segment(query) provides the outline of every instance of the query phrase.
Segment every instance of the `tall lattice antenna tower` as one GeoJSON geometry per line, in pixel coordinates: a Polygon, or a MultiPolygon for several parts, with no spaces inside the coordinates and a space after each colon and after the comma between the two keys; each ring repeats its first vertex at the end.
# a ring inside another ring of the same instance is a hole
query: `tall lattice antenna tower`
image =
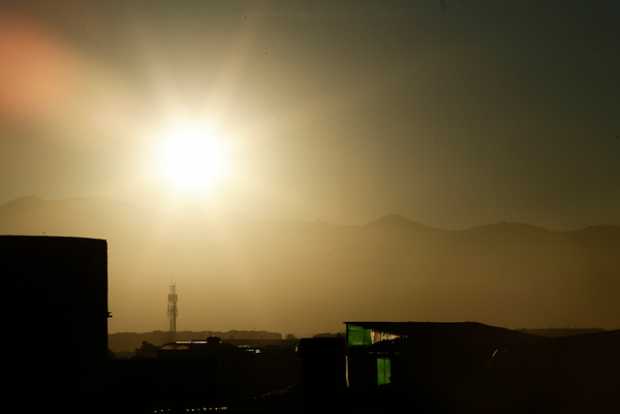
{"type": "Polygon", "coordinates": [[[178,314],[178,309],[177,304],[178,300],[178,296],[176,292],[176,286],[173,282],[170,286],[168,297],[168,308],[169,328],[169,332],[173,340],[175,339],[176,329],[176,322],[178,314]]]}

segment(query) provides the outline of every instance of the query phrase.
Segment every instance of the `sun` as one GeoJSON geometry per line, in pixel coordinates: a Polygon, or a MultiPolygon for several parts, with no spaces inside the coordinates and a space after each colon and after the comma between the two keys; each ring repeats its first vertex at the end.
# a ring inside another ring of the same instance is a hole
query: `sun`
{"type": "Polygon", "coordinates": [[[160,138],[157,157],[160,171],[166,182],[176,190],[195,193],[203,193],[221,184],[224,179],[230,174],[230,160],[228,148],[223,138],[214,132],[207,124],[186,121],[172,124],[165,128],[160,138]]]}

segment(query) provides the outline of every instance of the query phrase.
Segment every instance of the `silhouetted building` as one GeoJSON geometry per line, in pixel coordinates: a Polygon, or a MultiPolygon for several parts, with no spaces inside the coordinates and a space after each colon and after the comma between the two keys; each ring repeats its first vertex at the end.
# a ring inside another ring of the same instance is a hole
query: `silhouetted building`
{"type": "Polygon", "coordinates": [[[298,355],[301,357],[302,363],[303,384],[306,389],[316,392],[340,391],[346,387],[345,376],[346,365],[345,352],[345,342],[343,337],[315,337],[313,338],[304,338],[300,340],[297,349],[298,355]]]}
{"type": "Polygon", "coordinates": [[[303,404],[319,410],[329,400],[337,401],[338,406],[352,412],[397,412],[405,408],[413,412],[515,413],[530,412],[605,412],[616,403],[618,386],[620,330],[550,338],[474,322],[443,323],[439,322],[345,322],[346,329],[345,342],[336,337],[306,338],[299,341],[298,355],[302,361],[303,404]],[[335,392],[345,382],[348,388],[344,394],[335,392]]]}
{"type": "Polygon", "coordinates": [[[187,359],[216,358],[231,357],[235,355],[240,355],[244,350],[236,346],[228,343],[223,343],[220,337],[211,336],[204,340],[194,340],[176,341],[162,345],[158,351],[158,358],[162,359],[179,358],[187,359]]]}
{"type": "MultiPolygon", "coordinates": [[[[11,379],[9,383],[11,392],[36,396],[37,400],[28,399],[29,404],[41,403],[48,397],[56,400],[62,396],[68,401],[76,398],[84,392],[101,392],[103,385],[103,371],[108,355],[107,337],[108,297],[107,264],[107,241],[82,238],[27,236],[0,236],[0,270],[5,287],[5,306],[14,316],[7,319],[6,337],[13,345],[5,354],[5,376],[11,379]]],[[[50,403],[49,408],[55,407],[50,403]]]]}
{"type": "Polygon", "coordinates": [[[520,332],[473,322],[446,323],[438,322],[345,322],[346,328],[347,358],[347,381],[350,388],[361,390],[369,390],[386,385],[418,393],[427,393],[442,392],[457,386],[465,378],[486,366],[496,350],[510,346],[536,342],[538,338],[520,332]]]}
{"type": "Polygon", "coordinates": [[[157,346],[147,341],[143,341],[140,347],[136,349],[135,354],[135,359],[152,359],[157,358],[158,354],[160,348],[157,346]]]}

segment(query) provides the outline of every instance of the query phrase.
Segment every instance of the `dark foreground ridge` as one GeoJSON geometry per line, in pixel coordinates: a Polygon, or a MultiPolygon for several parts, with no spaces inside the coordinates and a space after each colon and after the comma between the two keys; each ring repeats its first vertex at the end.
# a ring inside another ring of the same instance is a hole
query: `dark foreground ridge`
{"type": "Polygon", "coordinates": [[[216,337],[172,340],[162,345],[143,343],[132,359],[117,359],[108,349],[107,244],[104,240],[55,237],[0,236],[0,261],[3,279],[8,285],[6,300],[17,316],[9,320],[8,331],[14,335],[10,357],[6,359],[7,406],[19,406],[25,412],[182,413],[218,411],[255,413],[340,411],[344,413],[412,411],[426,413],[524,413],[528,412],[560,413],[609,412],[620,388],[620,331],[605,331],[550,337],[472,322],[414,322],[345,321],[346,335],[283,340],[237,342],[216,337]],[[40,336],[29,336],[35,326],[40,336]]]}

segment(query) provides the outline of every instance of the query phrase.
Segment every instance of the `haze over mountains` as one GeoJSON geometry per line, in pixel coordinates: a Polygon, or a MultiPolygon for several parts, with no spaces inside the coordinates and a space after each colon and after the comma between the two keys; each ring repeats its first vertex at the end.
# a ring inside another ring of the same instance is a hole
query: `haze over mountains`
{"type": "Polygon", "coordinates": [[[111,332],[161,330],[166,328],[166,295],[169,282],[175,281],[179,290],[180,330],[266,330],[300,335],[341,330],[343,320],[470,320],[516,328],[579,327],[620,328],[620,226],[599,226],[571,231],[555,231],[520,223],[498,223],[461,230],[444,230],[426,226],[397,215],[388,215],[362,226],[346,226],[317,222],[273,221],[217,216],[187,207],[165,209],[132,205],[104,199],[77,199],[54,202],[28,196],[0,206],[0,234],[66,235],[105,238],[109,243],[110,308],[114,316],[110,324],[111,332]]]}

